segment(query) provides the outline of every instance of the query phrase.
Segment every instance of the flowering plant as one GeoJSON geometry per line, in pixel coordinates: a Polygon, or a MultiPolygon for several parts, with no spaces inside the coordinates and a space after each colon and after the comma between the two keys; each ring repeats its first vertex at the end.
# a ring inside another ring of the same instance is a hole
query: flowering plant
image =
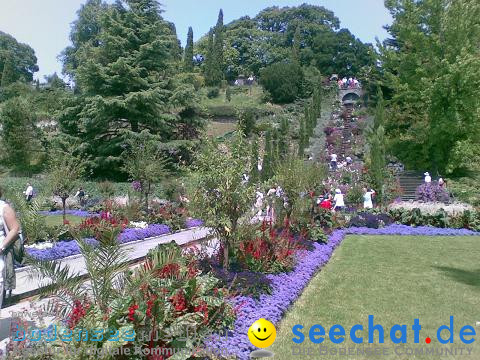
{"type": "Polygon", "coordinates": [[[243,269],[263,273],[289,272],[296,263],[296,253],[300,250],[305,250],[305,245],[303,244],[291,234],[289,224],[286,224],[283,231],[279,232],[274,228],[271,222],[263,221],[260,230],[252,237],[246,238],[241,241],[236,252],[236,259],[243,269]]]}
{"type": "Polygon", "coordinates": [[[426,202],[439,202],[448,203],[450,198],[448,193],[445,188],[441,187],[438,183],[425,183],[416,188],[416,199],[426,202]]]}

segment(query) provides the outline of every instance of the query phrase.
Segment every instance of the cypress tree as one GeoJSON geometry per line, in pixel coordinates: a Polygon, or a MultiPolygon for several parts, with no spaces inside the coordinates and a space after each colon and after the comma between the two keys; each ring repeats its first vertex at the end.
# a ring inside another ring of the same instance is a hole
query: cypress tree
{"type": "Polygon", "coordinates": [[[185,46],[184,63],[184,70],[187,72],[192,72],[194,68],[193,59],[193,31],[192,27],[189,27],[188,31],[186,47],[185,46]]]}
{"type": "Polygon", "coordinates": [[[215,60],[214,37],[214,33],[213,29],[210,29],[208,37],[207,53],[205,63],[205,82],[207,86],[213,86],[217,85],[215,78],[215,60]]]}
{"type": "Polygon", "coordinates": [[[224,44],[224,38],[223,34],[224,32],[223,15],[223,11],[224,10],[220,9],[218,17],[217,23],[214,29],[213,59],[214,59],[213,65],[212,80],[213,85],[219,86],[224,78],[224,52],[223,48],[224,44]]]}
{"type": "Polygon", "coordinates": [[[279,157],[280,159],[284,159],[288,153],[288,139],[289,123],[287,118],[283,117],[281,120],[280,124],[279,135],[279,146],[278,144],[279,152],[279,157]]]}
{"type": "Polygon", "coordinates": [[[293,42],[292,47],[292,58],[293,62],[300,63],[300,59],[301,41],[301,33],[300,26],[297,26],[296,30],[294,34],[293,42]]]}
{"type": "Polygon", "coordinates": [[[266,181],[266,180],[270,179],[273,175],[273,171],[274,161],[273,157],[272,136],[271,131],[267,131],[265,137],[265,147],[262,165],[262,180],[266,181]]]}
{"type": "Polygon", "coordinates": [[[252,180],[252,182],[257,182],[259,179],[259,172],[258,168],[259,156],[259,151],[258,136],[254,135],[251,140],[251,144],[252,164],[251,172],[250,176],[252,180]]]}
{"type": "Polygon", "coordinates": [[[299,135],[298,140],[299,138],[298,151],[298,155],[301,157],[303,157],[305,148],[306,146],[306,136],[305,119],[304,117],[300,117],[300,122],[299,127],[300,125],[299,131],[299,135]]]}
{"type": "Polygon", "coordinates": [[[386,164],[385,151],[385,132],[384,127],[385,111],[383,95],[380,89],[377,96],[378,100],[375,112],[375,117],[373,127],[368,137],[370,150],[369,155],[370,161],[369,174],[375,188],[379,195],[379,199],[382,199],[383,195],[383,187],[385,180],[385,168],[386,164]]]}

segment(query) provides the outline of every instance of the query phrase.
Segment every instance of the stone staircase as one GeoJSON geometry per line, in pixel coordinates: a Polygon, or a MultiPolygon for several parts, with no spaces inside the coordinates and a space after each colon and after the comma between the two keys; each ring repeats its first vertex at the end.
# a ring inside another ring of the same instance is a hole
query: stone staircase
{"type": "Polygon", "coordinates": [[[404,201],[415,200],[415,193],[418,186],[424,182],[424,176],[422,172],[414,171],[405,171],[398,175],[399,182],[403,192],[401,199],[404,201]]]}
{"type": "Polygon", "coordinates": [[[345,109],[344,128],[342,132],[342,154],[346,155],[351,153],[351,145],[352,147],[351,141],[352,137],[351,126],[352,120],[353,108],[348,107],[345,109]]]}

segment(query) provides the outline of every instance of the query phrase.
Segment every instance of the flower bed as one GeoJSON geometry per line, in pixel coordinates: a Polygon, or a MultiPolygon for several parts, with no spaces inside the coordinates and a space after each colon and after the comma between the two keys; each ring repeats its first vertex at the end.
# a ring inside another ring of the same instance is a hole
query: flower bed
{"type": "MultiPolygon", "coordinates": [[[[57,242],[51,246],[26,247],[26,252],[28,255],[43,261],[56,260],[70,256],[79,254],[80,252],[78,245],[76,241],[71,240],[69,241],[61,241],[57,242]]],[[[171,232],[171,229],[166,224],[152,224],[142,228],[129,228],[124,230],[119,236],[118,241],[121,243],[127,243],[135,241],[143,240],[147,238],[159,236],[167,234],[171,232]]],[[[187,229],[198,227],[203,225],[203,221],[198,219],[190,219],[186,221],[185,225],[187,229]]],[[[69,214],[74,215],[73,212],[79,212],[81,211],[71,210],[69,214]]],[[[47,212],[51,215],[56,215],[56,212],[47,212]]],[[[89,216],[94,214],[83,212],[89,214],[83,216],[89,216]]],[[[79,217],[83,215],[75,215],[79,217]]]]}
{"type": "MultiPolygon", "coordinates": [[[[80,250],[76,241],[59,241],[52,247],[48,249],[37,249],[27,248],[26,251],[28,255],[43,261],[56,260],[70,256],[79,254],[80,250]]],[[[136,229],[130,228],[123,231],[120,235],[118,239],[120,243],[127,243],[152,237],[164,235],[170,233],[170,229],[168,226],[161,224],[154,224],[142,229],[136,229]]],[[[95,239],[87,239],[94,243],[95,239]]]]}
{"type": "MultiPolygon", "coordinates": [[[[81,217],[86,217],[98,215],[84,210],[66,210],[66,214],[69,215],[81,217]]],[[[48,216],[63,215],[63,210],[56,210],[54,211],[40,211],[39,213],[43,215],[48,216]]]]}
{"type": "Polygon", "coordinates": [[[297,265],[292,272],[278,275],[268,275],[267,278],[271,281],[272,291],[271,295],[261,295],[258,300],[245,296],[240,296],[233,299],[233,304],[238,311],[234,329],[228,337],[213,335],[209,338],[207,343],[208,347],[221,353],[222,349],[228,349],[229,354],[234,354],[241,360],[249,359],[250,352],[256,349],[249,342],[247,333],[251,324],[260,318],[264,318],[277,324],[291,305],[299,296],[317,270],[327,263],[336,248],[348,234],[363,235],[404,235],[427,236],[480,236],[480,233],[465,229],[434,228],[430,227],[412,227],[404,225],[391,225],[385,228],[377,229],[362,227],[334,231],[330,236],[327,244],[314,244],[314,251],[302,254],[297,265]]]}

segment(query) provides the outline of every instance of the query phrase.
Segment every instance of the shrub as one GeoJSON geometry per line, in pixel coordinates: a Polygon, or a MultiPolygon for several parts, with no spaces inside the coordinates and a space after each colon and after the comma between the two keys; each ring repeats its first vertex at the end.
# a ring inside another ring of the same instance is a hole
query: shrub
{"type": "Polygon", "coordinates": [[[436,183],[425,183],[416,188],[416,199],[421,201],[428,202],[439,202],[448,203],[450,199],[449,195],[445,188],[441,187],[436,183]]]}
{"type": "Polygon", "coordinates": [[[383,227],[387,225],[391,225],[393,222],[392,218],[386,214],[375,214],[368,212],[361,212],[350,220],[349,225],[351,227],[365,227],[378,229],[379,227],[383,227]]]}
{"type": "Polygon", "coordinates": [[[303,91],[304,75],[302,69],[298,64],[292,63],[275,63],[261,70],[260,75],[260,83],[270,94],[274,103],[289,103],[301,96],[303,91]]]}
{"type": "Polygon", "coordinates": [[[207,89],[207,97],[210,99],[217,98],[219,95],[219,88],[217,87],[211,87],[207,89]]]}
{"type": "Polygon", "coordinates": [[[261,226],[260,231],[257,232],[254,237],[250,237],[240,240],[240,244],[236,250],[236,262],[245,270],[263,273],[275,273],[291,271],[296,263],[296,252],[306,248],[290,233],[288,225],[280,234],[273,228],[272,224],[264,221],[261,226]]]}
{"type": "Polygon", "coordinates": [[[359,186],[355,186],[351,188],[350,188],[346,195],[346,197],[347,203],[355,205],[359,205],[363,203],[363,189],[359,186]]]}
{"type": "Polygon", "coordinates": [[[105,181],[98,183],[98,185],[97,185],[99,193],[101,194],[104,199],[108,199],[114,196],[115,192],[115,188],[112,182],[108,181],[105,181]]]}

